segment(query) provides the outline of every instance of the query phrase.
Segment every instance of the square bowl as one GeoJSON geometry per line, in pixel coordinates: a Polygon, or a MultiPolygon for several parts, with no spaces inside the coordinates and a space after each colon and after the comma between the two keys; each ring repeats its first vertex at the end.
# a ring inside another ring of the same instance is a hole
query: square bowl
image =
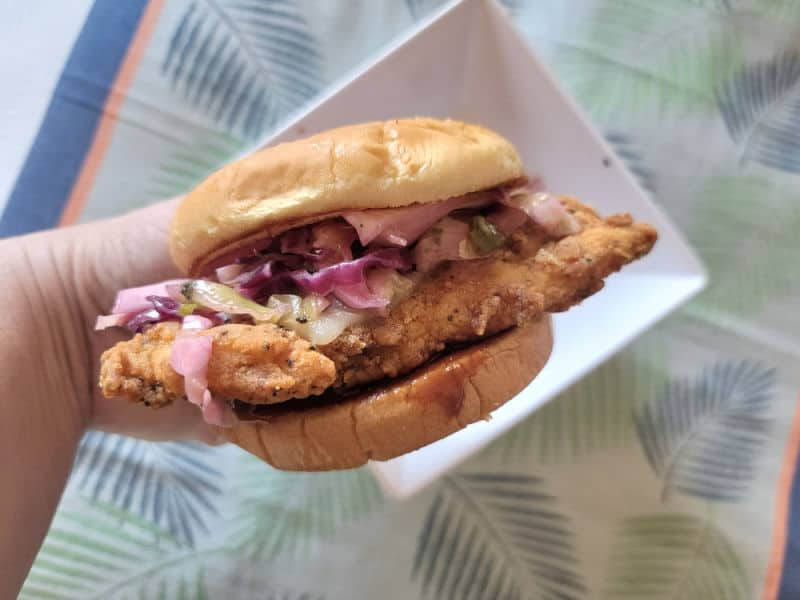
{"type": "Polygon", "coordinates": [[[493,440],[605,360],[703,288],[706,282],[705,270],[691,249],[662,212],[653,204],[598,132],[591,126],[511,22],[504,8],[494,0],[460,0],[444,7],[306,111],[293,117],[264,144],[273,145],[346,124],[411,116],[450,117],[486,125],[514,142],[530,175],[539,175],[555,193],[575,195],[594,206],[602,215],[626,211],[658,228],[660,237],[652,253],[609,279],[604,290],[566,313],[553,317],[555,343],[549,363],[528,387],[494,413],[489,421],[476,423],[440,441],[393,460],[369,464],[387,494],[406,498],[493,440]]]}

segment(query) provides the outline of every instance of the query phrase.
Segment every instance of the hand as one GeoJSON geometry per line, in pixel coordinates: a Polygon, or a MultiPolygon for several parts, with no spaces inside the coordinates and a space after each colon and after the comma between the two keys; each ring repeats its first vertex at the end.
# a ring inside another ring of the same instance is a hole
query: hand
{"type": "MultiPolygon", "coordinates": [[[[118,289],[151,283],[180,276],[168,253],[168,227],[178,199],[157,204],[114,219],[18,238],[10,266],[23,290],[27,312],[47,321],[47,330],[37,333],[38,341],[49,340],[39,350],[40,360],[51,366],[52,375],[48,384],[50,395],[61,395],[79,417],[80,426],[154,440],[179,439],[196,439],[215,444],[217,437],[203,421],[197,408],[187,402],[176,402],[165,408],[156,410],[119,399],[105,399],[99,391],[97,380],[100,356],[105,349],[131,335],[117,328],[95,333],[94,322],[97,315],[109,312],[118,289]]],[[[28,363],[20,366],[25,371],[31,370],[24,378],[36,378],[37,365],[28,363]]],[[[13,239],[2,243],[15,243],[13,239]]]]}
{"type": "Polygon", "coordinates": [[[94,332],[95,317],[110,310],[117,289],[150,283],[178,275],[168,254],[167,231],[177,201],[168,201],[115,219],[0,241],[0,427],[0,453],[3,457],[3,492],[0,496],[0,528],[7,543],[0,544],[0,598],[15,597],[44,537],[68,477],[81,436],[88,427],[155,440],[174,439],[199,439],[208,442],[217,441],[195,406],[183,401],[158,410],[102,397],[96,383],[101,352],[126,336],[122,331],[94,332]]]}

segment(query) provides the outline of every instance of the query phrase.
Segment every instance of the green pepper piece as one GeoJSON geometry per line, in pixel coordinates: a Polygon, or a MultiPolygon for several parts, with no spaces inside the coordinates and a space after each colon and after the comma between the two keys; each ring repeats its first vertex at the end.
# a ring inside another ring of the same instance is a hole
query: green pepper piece
{"type": "Polygon", "coordinates": [[[471,219],[469,235],[471,241],[478,250],[483,254],[487,254],[499,248],[505,244],[506,238],[496,227],[482,216],[478,215],[471,219]]]}

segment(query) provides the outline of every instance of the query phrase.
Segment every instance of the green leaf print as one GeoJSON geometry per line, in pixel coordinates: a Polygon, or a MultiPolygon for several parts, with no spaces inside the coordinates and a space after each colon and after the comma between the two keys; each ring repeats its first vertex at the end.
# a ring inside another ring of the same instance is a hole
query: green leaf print
{"type": "Polygon", "coordinates": [[[667,379],[663,349],[657,336],[647,336],[608,361],[563,393],[542,407],[526,420],[513,428],[486,451],[491,454],[500,456],[504,462],[511,460],[526,460],[533,457],[545,464],[573,461],[597,449],[623,446],[635,438],[633,423],[631,417],[635,406],[660,390],[667,379]]]}
{"type": "Polygon", "coordinates": [[[198,535],[208,531],[206,521],[217,514],[215,505],[221,493],[220,484],[222,474],[213,464],[214,449],[198,443],[156,443],[106,433],[90,432],[82,441],[75,463],[72,480],[81,494],[91,499],[104,501],[125,511],[131,511],[166,531],[175,539],[186,545],[193,545],[198,535]]]}
{"type": "Polygon", "coordinates": [[[171,535],[169,531],[160,529],[137,515],[116,508],[102,502],[64,508],[58,512],[20,594],[21,599],[55,598],[83,600],[137,597],[153,598],[158,597],[179,598],[193,590],[193,597],[202,597],[205,589],[203,558],[209,553],[184,549],[171,535]]]}
{"type": "Polygon", "coordinates": [[[457,474],[443,477],[419,533],[412,574],[412,578],[420,583],[424,598],[527,598],[533,589],[537,590],[536,598],[547,600],[570,600],[584,597],[584,585],[578,573],[568,521],[555,507],[555,499],[543,491],[543,482],[535,477],[490,472],[457,474]]]}
{"type": "Polygon", "coordinates": [[[169,198],[188,192],[209,175],[216,170],[249,149],[249,144],[240,138],[223,133],[211,133],[197,139],[176,150],[162,163],[157,165],[154,172],[148,181],[147,196],[153,198],[169,198]]]}
{"type": "Polygon", "coordinates": [[[737,501],[744,497],[749,488],[757,457],[769,434],[770,426],[768,411],[774,393],[775,371],[747,361],[720,363],[704,370],[694,379],[678,379],[670,382],[665,391],[640,407],[635,416],[636,426],[644,452],[651,466],[662,480],[664,497],[674,490],[694,496],[717,501],[737,501]]]}
{"type": "Polygon", "coordinates": [[[307,555],[317,540],[329,538],[344,526],[368,515],[382,504],[383,497],[372,475],[364,468],[347,471],[324,473],[289,473],[270,469],[264,463],[249,456],[243,456],[233,480],[233,489],[237,490],[237,509],[229,543],[248,556],[262,558],[281,554],[307,555]]]}
{"type": "Polygon", "coordinates": [[[579,99],[596,118],[607,121],[619,114],[628,115],[632,112],[711,111],[716,107],[714,89],[742,64],[738,25],[743,19],[757,17],[758,11],[736,7],[721,1],[674,0],[659,2],[648,0],[608,0],[594,3],[575,25],[579,31],[570,31],[569,42],[557,42],[556,69],[579,99]]]}
{"type": "Polygon", "coordinates": [[[791,299],[800,288],[800,280],[795,276],[797,259],[800,254],[800,236],[795,232],[800,231],[800,197],[796,191],[759,177],[731,176],[709,178],[698,196],[694,222],[687,233],[709,268],[712,283],[687,309],[689,313],[713,317],[725,312],[737,316],[748,316],[771,301],[791,299]]]}
{"type": "Polygon", "coordinates": [[[713,523],[691,515],[671,514],[653,514],[626,519],[618,533],[611,552],[607,587],[605,597],[609,600],[744,600],[752,597],[749,582],[745,569],[732,544],[713,523]]]}
{"type": "Polygon", "coordinates": [[[746,66],[722,84],[716,92],[721,115],[730,134],[739,145],[742,164],[752,159],[769,167],[800,174],[800,50],[790,50],[771,59],[746,66]]]}
{"type": "Polygon", "coordinates": [[[162,66],[162,72],[174,90],[212,119],[225,130],[252,139],[263,135],[266,130],[317,93],[321,79],[320,56],[307,24],[293,1],[277,0],[267,3],[239,2],[231,0],[196,0],[188,5],[172,32],[162,66]]]}

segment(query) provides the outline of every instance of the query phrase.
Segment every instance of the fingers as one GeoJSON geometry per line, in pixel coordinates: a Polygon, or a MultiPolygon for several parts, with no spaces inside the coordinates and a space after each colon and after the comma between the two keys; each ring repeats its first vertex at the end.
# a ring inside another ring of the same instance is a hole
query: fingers
{"type": "Polygon", "coordinates": [[[174,198],[132,212],[113,220],[114,238],[107,247],[110,255],[103,257],[106,267],[115,273],[115,282],[117,289],[151,283],[179,276],[180,272],[172,261],[169,252],[169,227],[180,198],[174,198]]]}
{"type": "MultiPolygon", "coordinates": [[[[159,202],[119,217],[72,229],[72,235],[81,238],[81,255],[78,261],[80,285],[87,315],[87,327],[96,315],[107,312],[117,291],[124,288],[153,283],[181,275],[169,256],[169,227],[180,198],[173,199],[159,202]]],[[[194,440],[213,445],[225,442],[217,431],[204,422],[198,408],[182,400],[157,410],[120,399],[106,399],[97,390],[94,395],[90,428],[154,441],[177,440],[194,440]]],[[[117,330],[103,332],[92,332],[93,364],[97,364],[101,351],[129,335],[117,330]]]]}
{"type": "Polygon", "coordinates": [[[112,433],[116,433],[153,441],[163,441],[186,440],[200,441],[210,445],[217,445],[225,443],[225,439],[218,431],[203,421],[200,411],[197,407],[185,401],[177,401],[161,409],[155,409],[121,399],[110,399],[96,397],[90,428],[112,433]]]}
{"type": "Polygon", "coordinates": [[[168,232],[172,216],[179,200],[175,199],[161,202],[116,218],[61,230],[61,235],[74,239],[72,266],[69,270],[74,280],[73,285],[87,319],[87,324],[91,326],[96,316],[109,311],[118,290],[147,284],[181,276],[170,257],[168,232]]]}

